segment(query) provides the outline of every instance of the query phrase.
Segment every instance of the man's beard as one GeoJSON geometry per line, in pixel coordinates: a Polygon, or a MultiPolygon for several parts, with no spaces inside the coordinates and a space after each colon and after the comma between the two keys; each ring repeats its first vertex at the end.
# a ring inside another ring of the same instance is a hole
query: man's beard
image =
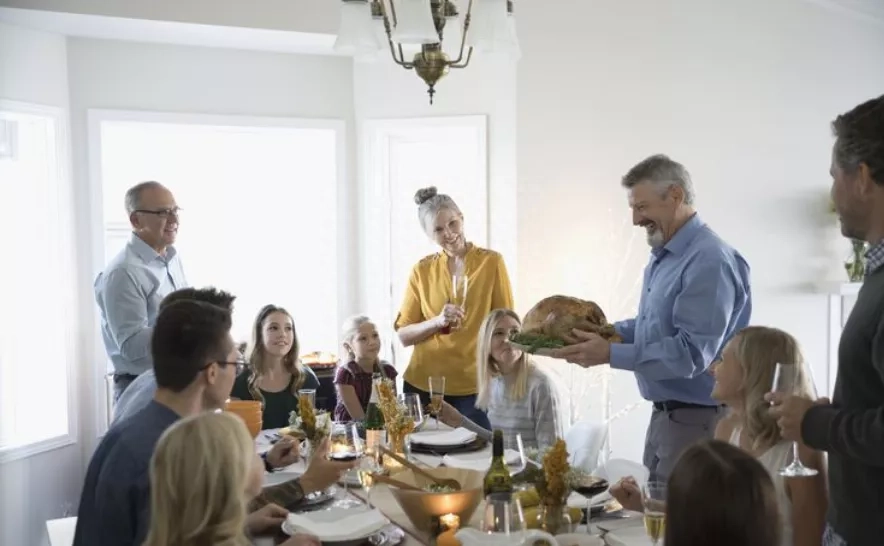
{"type": "Polygon", "coordinates": [[[664,239],[663,234],[661,229],[655,225],[651,231],[647,231],[646,239],[648,244],[653,248],[658,248],[664,246],[664,239]]]}

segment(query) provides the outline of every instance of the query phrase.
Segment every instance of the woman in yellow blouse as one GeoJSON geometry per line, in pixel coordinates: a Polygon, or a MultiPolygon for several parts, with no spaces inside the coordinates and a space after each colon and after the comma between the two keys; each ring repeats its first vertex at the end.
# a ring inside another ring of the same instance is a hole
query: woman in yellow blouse
{"type": "Polygon", "coordinates": [[[490,428],[487,415],[475,407],[477,390],[476,356],[479,330],[484,319],[494,309],[513,307],[513,296],[503,257],[498,252],[478,247],[466,241],[463,229],[464,218],[459,208],[450,196],[438,193],[434,186],[417,191],[416,196],[419,222],[429,236],[442,250],[424,258],[413,267],[397,319],[394,326],[403,345],[415,347],[404,376],[404,392],[419,394],[423,404],[429,404],[429,377],[445,376],[445,400],[462,414],[481,426],[490,428]],[[465,304],[461,307],[453,304],[453,276],[459,266],[469,281],[465,304]]]}

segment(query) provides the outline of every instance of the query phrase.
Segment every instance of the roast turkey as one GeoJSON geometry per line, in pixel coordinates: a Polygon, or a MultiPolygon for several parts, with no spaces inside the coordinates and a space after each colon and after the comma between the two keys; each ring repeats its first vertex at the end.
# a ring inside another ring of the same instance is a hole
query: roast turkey
{"type": "Polygon", "coordinates": [[[575,329],[596,333],[611,342],[621,342],[622,340],[612,325],[608,323],[605,315],[599,305],[594,302],[563,295],[555,295],[546,298],[537,303],[524,317],[521,333],[513,336],[512,341],[535,349],[561,347],[568,344],[566,337],[572,336],[571,331],[575,329]]]}

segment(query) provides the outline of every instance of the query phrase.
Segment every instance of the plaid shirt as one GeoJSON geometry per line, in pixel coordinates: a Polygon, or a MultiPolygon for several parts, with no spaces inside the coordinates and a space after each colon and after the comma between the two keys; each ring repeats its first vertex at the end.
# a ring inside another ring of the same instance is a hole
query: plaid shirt
{"type": "Polygon", "coordinates": [[[883,265],[884,265],[884,241],[882,241],[869,248],[865,254],[866,259],[865,272],[865,276],[868,276],[873,273],[883,265]]]}

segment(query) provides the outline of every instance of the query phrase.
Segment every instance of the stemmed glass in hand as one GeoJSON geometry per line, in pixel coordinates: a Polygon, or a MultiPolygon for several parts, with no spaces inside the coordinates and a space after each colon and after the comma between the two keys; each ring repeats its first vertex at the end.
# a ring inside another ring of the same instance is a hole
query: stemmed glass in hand
{"type": "Polygon", "coordinates": [[[649,482],[644,486],[642,497],[644,513],[643,517],[646,532],[651,541],[652,546],[656,546],[660,540],[665,534],[665,522],[667,486],[665,482],[649,482]]]}
{"type": "MultiPolygon", "coordinates": [[[[358,429],[355,423],[334,422],[331,426],[328,458],[332,460],[341,461],[353,461],[363,456],[363,442],[358,433],[358,429]]],[[[346,498],[335,503],[337,505],[345,507],[360,503],[346,498]]],[[[343,478],[344,482],[344,491],[346,496],[348,482],[348,478],[346,474],[343,478]]]]}
{"type": "MultiPolygon", "coordinates": [[[[802,384],[801,364],[785,364],[777,363],[774,375],[772,388],[773,392],[796,395],[801,393],[803,385],[802,384]]],[[[792,462],[779,470],[779,475],[787,477],[810,477],[819,474],[816,469],[806,467],[801,462],[799,456],[799,445],[797,441],[792,444],[792,462]]],[[[816,397],[815,388],[812,381],[808,381],[808,386],[815,400],[816,397]]]]}

